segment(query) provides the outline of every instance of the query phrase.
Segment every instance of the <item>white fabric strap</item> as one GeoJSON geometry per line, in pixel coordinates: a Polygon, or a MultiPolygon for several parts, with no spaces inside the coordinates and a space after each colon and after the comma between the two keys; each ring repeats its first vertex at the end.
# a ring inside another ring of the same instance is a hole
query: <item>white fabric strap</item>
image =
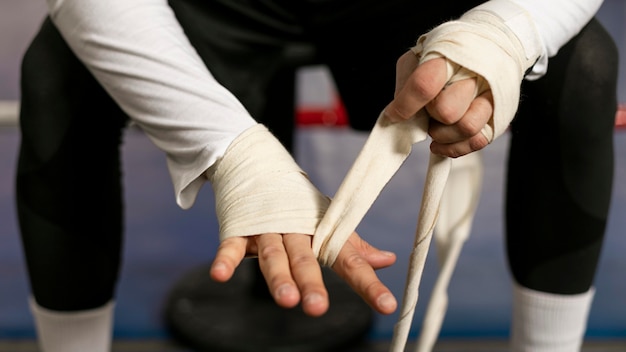
{"type": "Polygon", "coordinates": [[[30,307],[33,314],[36,326],[39,346],[42,352],[111,352],[114,305],[112,301],[100,308],[73,312],[64,312],[49,310],[38,305],[35,300],[30,298],[30,307]]]}
{"type": "Polygon", "coordinates": [[[433,234],[437,251],[438,262],[440,271],[431,293],[431,297],[427,306],[415,352],[431,352],[438,338],[448,305],[448,289],[451,278],[464,244],[469,237],[475,213],[480,197],[483,175],[482,152],[475,152],[459,158],[452,160],[451,169],[441,202],[438,220],[433,234]]]}
{"type": "Polygon", "coordinates": [[[329,204],[329,199],[318,191],[280,142],[260,123],[245,131],[234,140],[225,152],[224,157],[217,161],[207,172],[207,177],[211,182],[215,195],[216,211],[220,228],[220,239],[241,236],[249,236],[268,233],[296,233],[312,235],[329,204]]]}
{"type": "Polygon", "coordinates": [[[336,193],[325,215],[316,230],[313,242],[313,249],[321,264],[332,266],[344,243],[356,228],[386,184],[400,167],[411,152],[412,145],[427,138],[428,120],[427,115],[415,116],[408,120],[397,123],[390,123],[381,113],[363,148],[336,193]]]}
{"type": "Polygon", "coordinates": [[[394,333],[390,347],[391,352],[400,352],[404,351],[419,296],[419,287],[434,228],[439,214],[439,204],[444,190],[451,165],[451,159],[430,153],[430,157],[427,174],[413,247],[409,260],[409,265],[403,300],[401,307],[399,319],[394,328],[394,333]]]}

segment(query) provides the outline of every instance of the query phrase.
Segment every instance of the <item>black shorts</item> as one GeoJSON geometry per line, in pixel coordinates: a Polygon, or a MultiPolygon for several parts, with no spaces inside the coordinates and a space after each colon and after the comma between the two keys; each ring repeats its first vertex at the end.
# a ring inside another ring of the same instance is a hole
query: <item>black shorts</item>
{"type": "Polygon", "coordinates": [[[396,60],[414,44],[419,35],[445,20],[459,16],[465,11],[481,1],[468,1],[360,0],[331,1],[323,0],[169,0],[170,4],[189,38],[219,82],[235,93],[256,119],[271,126],[269,119],[276,118],[265,114],[268,93],[282,89],[273,85],[277,76],[290,66],[313,63],[326,65],[331,72],[342,100],[346,106],[351,126],[360,130],[370,130],[383,107],[393,99],[396,60]]]}

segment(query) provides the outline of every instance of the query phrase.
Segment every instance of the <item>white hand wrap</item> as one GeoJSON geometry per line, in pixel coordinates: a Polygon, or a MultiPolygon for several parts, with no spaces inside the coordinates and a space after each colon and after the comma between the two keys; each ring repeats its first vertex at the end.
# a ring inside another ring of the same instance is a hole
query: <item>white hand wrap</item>
{"type": "Polygon", "coordinates": [[[209,169],[206,174],[212,185],[215,194],[216,210],[220,228],[220,240],[238,236],[249,236],[268,233],[298,233],[312,235],[329,204],[329,199],[318,191],[294,160],[281,144],[263,125],[258,124],[245,131],[234,140],[226,151],[224,156],[209,169]]]}
{"type": "Polygon", "coordinates": [[[356,228],[384,187],[404,162],[411,152],[412,145],[427,138],[428,118],[425,114],[397,123],[392,123],[381,113],[365,144],[334,197],[325,215],[316,230],[313,242],[313,250],[321,264],[328,266],[333,265],[342,247],[356,228]]]}
{"type": "Polygon", "coordinates": [[[435,56],[442,56],[466,69],[474,72],[486,80],[492,92],[494,101],[494,114],[483,132],[490,142],[503,133],[513,118],[517,110],[520,92],[520,85],[525,73],[536,61],[541,53],[541,41],[530,15],[523,9],[508,0],[491,0],[465,13],[459,20],[447,22],[420,37],[412,51],[420,56],[425,61],[435,56]],[[514,33],[525,33],[527,37],[521,38],[514,33]],[[529,30],[513,30],[522,27],[529,30]]]}

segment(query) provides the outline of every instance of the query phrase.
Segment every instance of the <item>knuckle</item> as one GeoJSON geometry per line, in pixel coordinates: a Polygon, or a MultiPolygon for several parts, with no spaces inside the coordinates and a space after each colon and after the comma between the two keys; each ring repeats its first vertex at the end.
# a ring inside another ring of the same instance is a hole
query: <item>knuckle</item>
{"type": "Polygon", "coordinates": [[[266,260],[274,257],[283,253],[285,251],[277,245],[270,245],[263,247],[259,252],[259,258],[266,260]]]}
{"type": "Polygon", "coordinates": [[[379,290],[383,287],[384,287],[381,282],[374,280],[365,285],[364,290],[366,292],[370,295],[374,295],[379,292],[379,290]]]}
{"type": "Polygon", "coordinates": [[[447,152],[449,153],[448,156],[453,159],[458,158],[466,154],[457,148],[452,148],[447,152]]]}
{"type": "Polygon", "coordinates": [[[458,145],[447,145],[435,144],[431,144],[430,151],[436,154],[445,156],[451,158],[457,158],[465,154],[460,150],[459,149],[458,145]]]}
{"type": "Polygon", "coordinates": [[[289,284],[291,283],[288,277],[284,275],[279,275],[277,274],[270,278],[267,282],[267,286],[272,290],[274,290],[284,285],[289,284]]]}
{"type": "Polygon", "coordinates": [[[472,104],[474,105],[476,110],[479,111],[488,116],[491,116],[493,112],[493,100],[490,92],[489,92],[480,96],[476,99],[474,100],[472,104]]]}
{"type": "Polygon", "coordinates": [[[437,118],[437,120],[446,125],[451,125],[457,122],[461,115],[459,111],[455,107],[450,104],[439,104],[435,101],[431,106],[429,110],[430,114],[437,118]]]}
{"type": "Polygon", "coordinates": [[[224,241],[220,243],[218,247],[218,252],[223,252],[228,250],[234,246],[230,243],[232,242],[224,241]]]}
{"type": "Polygon", "coordinates": [[[317,261],[312,255],[304,254],[298,254],[296,255],[290,256],[290,261],[292,266],[302,266],[317,265],[317,261]]]}
{"type": "Polygon", "coordinates": [[[245,250],[243,246],[241,246],[237,243],[234,241],[224,241],[219,244],[217,251],[217,253],[224,257],[228,258],[230,260],[232,256],[237,254],[245,250]]]}
{"type": "Polygon", "coordinates": [[[460,134],[464,137],[471,137],[476,135],[481,132],[482,127],[475,119],[469,118],[465,118],[460,120],[457,124],[457,129],[460,134]]]}
{"type": "Polygon", "coordinates": [[[366,262],[364,258],[358,253],[353,253],[345,257],[343,262],[344,266],[348,271],[357,269],[361,267],[366,264],[366,262]]]}
{"type": "Polygon", "coordinates": [[[417,96],[424,98],[426,100],[431,101],[437,96],[438,92],[434,78],[426,75],[416,75],[411,82],[411,92],[417,96]]]}

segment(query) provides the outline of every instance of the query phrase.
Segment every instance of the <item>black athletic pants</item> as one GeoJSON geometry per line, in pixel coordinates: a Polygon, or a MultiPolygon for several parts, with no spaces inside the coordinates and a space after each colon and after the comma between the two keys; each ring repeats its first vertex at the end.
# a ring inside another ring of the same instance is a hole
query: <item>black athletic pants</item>
{"type": "MultiPolygon", "coordinates": [[[[98,307],[113,298],[119,269],[123,226],[123,210],[120,159],[121,136],[128,119],[73,54],[50,21],[46,20],[23,58],[20,125],[22,135],[16,182],[17,209],[32,291],[39,305],[56,310],[77,310],[98,307]]],[[[604,233],[612,185],[613,129],[616,104],[617,52],[613,41],[595,19],[550,62],[549,74],[537,81],[523,83],[521,109],[513,124],[506,200],[507,246],[512,272],[516,281],[532,289],[556,293],[581,293],[592,285],[604,233]]],[[[439,23],[457,16],[480,1],[467,2],[439,1],[419,7],[416,1],[246,0],[173,0],[169,2],[190,40],[216,78],[241,99],[256,120],[267,125],[290,149],[293,118],[292,88],[294,68],[300,64],[323,63],[330,68],[355,130],[368,130],[380,111],[393,97],[396,59],[414,43],[418,36],[439,23]]]]}

